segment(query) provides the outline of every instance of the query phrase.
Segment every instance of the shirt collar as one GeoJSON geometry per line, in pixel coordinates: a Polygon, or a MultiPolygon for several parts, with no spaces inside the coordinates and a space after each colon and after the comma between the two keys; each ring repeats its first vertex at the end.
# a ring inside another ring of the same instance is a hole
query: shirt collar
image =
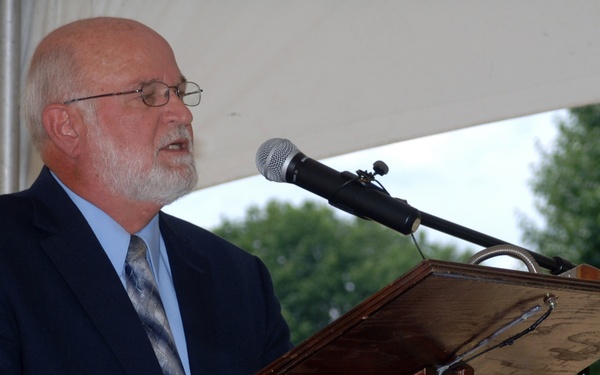
{"type": "Polygon", "coordinates": [[[145,241],[148,248],[148,252],[149,256],[148,259],[151,266],[154,272],[155,277],[158,281],[159,277],[158,272],[158,268],[160,252],[160,235],[158,215],[156,215],[143,229],[135,234],[140,237],[145,241]]]}

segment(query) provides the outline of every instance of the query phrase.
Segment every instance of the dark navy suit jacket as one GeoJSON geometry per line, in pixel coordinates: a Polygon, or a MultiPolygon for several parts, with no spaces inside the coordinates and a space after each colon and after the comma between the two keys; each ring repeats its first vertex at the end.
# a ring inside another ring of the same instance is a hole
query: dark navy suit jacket
{"type": "MultiPolygon", "coordinates": [[[[150,344],[118,276],[83,216],[45,167],[31,188],[19,193],[0,196],[0,374],[37,374],[160,375],[161,371],[150,344]]],[[[280,312],[280,306],[274,295],[270,276],[260,260],[207,231],[161,212],[160,227],[166,246],[186,337],[192,374],[252,374],[291,349],[289,330],[280,312]]]]}

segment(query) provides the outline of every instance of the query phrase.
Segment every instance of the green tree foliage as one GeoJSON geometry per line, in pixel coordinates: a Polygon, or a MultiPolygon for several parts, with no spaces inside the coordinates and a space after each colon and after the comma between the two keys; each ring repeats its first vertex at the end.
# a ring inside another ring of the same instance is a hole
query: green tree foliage
{"type": "MultiPolygon", "coordinates": [[[[293,342],[299,343],[419,263],[422,259],[411,239],[376,223],[356,218],[341,218],[328,206],[308,201],[296,208],[290,204],[270,201],[264,209],[250,208],[241,222],[226,221],[214,232],[261,258],[270,270],[278,297],[282,305],[283,313],[291,328],[293,342]]],[[[452,260],[458,260],[459,256],[453,247],[426,244],[424,236],[420,236],[420,244],[429,258],[452,260]]]]}
{"type": "Polygon", "coordinates": [[[549,151],[541,150],[543,162],[535,169],[532,186],[536,199],[536,207],[545,221],[545,227],[538,227],[526,219],[524,221],[524,241],[534,246],[540,252],[553,256],[557,255],[576,263],[586,263],[600,268],[600,104],[570,109],[568,118],[558,122],[559,132],[553,148],[549,151]]]}
{"type": "MultiPolygon", "coordinates": [[[[522,221],[524,229],[524,240],[542,253],[552,256],[559,256],[574,263],[585,263],[600,268],[600,104],[570,109],[568,118],[558,121],[559,133],[551,150],[541,150],[542,162],[534,171],[532,186],[536,199],[536,207],[546,223],[543,227],[538,227],[525,217],[522,221]]],[[[600,361],[591,366],[589,374],[600,374],[600,361]]]]}

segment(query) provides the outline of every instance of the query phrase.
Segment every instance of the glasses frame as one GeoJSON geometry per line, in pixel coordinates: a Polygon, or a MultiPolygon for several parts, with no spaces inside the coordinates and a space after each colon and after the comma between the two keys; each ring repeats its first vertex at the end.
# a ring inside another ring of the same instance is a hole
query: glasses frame
{"type": "Polygon", "coordinates": [[[166,105],[170,101],[171,95],[171,89],[174,89],[175,95],[182,100],[185,105],[191,107],[199,105],[201,101],[201,94],[203,91],[197,83],[189,81],[182,82],[175,86],[170,86],[163,82],[159,81],[152,81],[143,84],[140,88],[135,90],[112,93],[103,94],[73,99],[71,99],[63,103],[63,104],[67,105],[76,102],[85,100],[105,97],[118,96],[137,93],[141,94],[142,99],[145,105],[152,107],[160,107],[166,105]],[[164,104],[156,105],[152,105],[147,103],[143,92],[144,86],[159,83],[165,85],[169,89],[167,92],[167,99],[164,104]],[[185,96],[192,94],[198,93],[199,97],[197,104],[186,104],[183,98],[180,94],[179,87],[185,84],[191,84],[198,88],[198,90],[188,93],[187,92],[185,96]]]}

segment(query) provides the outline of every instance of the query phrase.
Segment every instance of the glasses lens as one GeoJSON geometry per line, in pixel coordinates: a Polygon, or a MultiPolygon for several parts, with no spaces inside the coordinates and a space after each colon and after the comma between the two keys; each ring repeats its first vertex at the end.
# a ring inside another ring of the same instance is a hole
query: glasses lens
{"type": "Polygon", "coordinates": [[[142,98],[145,104],[149,106],[161,106],[166,104],[169,100],[169,92],[170,90],[166,83],[159,82],[150,82],[142,86],[141,91],[142,98]]]}
{"type": "Polygon", "coordinates": [[[190,106],[196,106],[200,103],[202,90],[200,88],[195,82],[189,82],[185,81],[187,82],[183,82],[177,86],[178,95],[181,98],[185,105],[190,106]]]}

